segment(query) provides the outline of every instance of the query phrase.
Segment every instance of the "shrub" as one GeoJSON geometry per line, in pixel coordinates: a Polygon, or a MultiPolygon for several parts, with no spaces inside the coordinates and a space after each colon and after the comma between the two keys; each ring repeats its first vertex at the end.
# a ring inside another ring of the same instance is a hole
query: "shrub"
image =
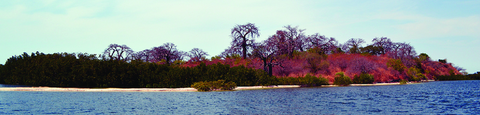
{"type": "Polygon", "coordinates": [[[320,76],[318,77],[313,76],[309,74],[306,74],[308,75],[304,75],[306,76],[302,78],[300,77],[298,78],[300,83],[297,85],[300,85],[308,87],[315,86],[328,85],[328,81],[327,79],[320,76]]]}
{"type": "Polygon", "coordinates": [[[346,86],[352,83],[351,78],[347,76],[345,76],[343,72],[340,72],[335,74],[337,76],[333,79],[335,79],[334,83],[335,85],[346,86]]]}
{"type": "Polygon", "coordinates": [[[407,84],[408,81],[404,79],[402,79],[401,81],[400,79],[400,84],[407,84]]]}
{"type": "Polygon", "coordinates": [[[389,61],[388,59],[387,66],[392,68],[393,68],[393,69],[398,71],[401,72],[406,68],[400,59],[390,59],[389,61]]]}
{"type": "Polygon", "coordinates": [[[225,83],[225,80],[219,80],[217,81],[213,81],[205,82],[199,81],[201,82],[195,82],[195,83],[191,85],[191,87],[197,89],[199,91],[206,91],[223,90],[232,90],[236,87],[236,83],[232,82],[225,83]]]}
{"type": "Polygon", "coordinates": [[[354,80],[353,78],[353,83],[358,84],[372,84],[374,81],[374,76],[369,74],[363,74],[365,73],[359,75],[355,75],[354,80]]]}
{"type": "Polygon", "coordinates": [[[199,91],[210,91],[211,90],[209,84],[206,82],[205,82],[199,81],[201,82],[196,82],[192,85],[190,86],[193,88],[197,89],[199,91]]]}
{"type": "Polygon", "coordinates": [[[309,74],[308,74],[303,77],[293,78],[295,77],[289,77],[277,78],[278,80],[278,84],[289,85],[301,85],[303,87],[310,87],[315,86],[328,85],[328,79],[324,78],[321,76],[316,77],[309,74]]]}
{"type": "Polygon", "coordinates": [[[407,75],[411,78],[408,80],[413,81],[420,81],[422,79],[427,79],[425,75],[420,72],[420,69],[414,67],[410,67],[407,72],[407,75]]]}

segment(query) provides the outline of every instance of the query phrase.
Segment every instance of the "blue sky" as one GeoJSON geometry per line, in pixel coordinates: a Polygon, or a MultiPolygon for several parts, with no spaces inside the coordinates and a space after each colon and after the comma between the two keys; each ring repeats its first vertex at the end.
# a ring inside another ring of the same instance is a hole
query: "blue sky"
{"type": "Polygon", "coordinates": [[[464,67],[470,73],[480,71],[480,52],[480,0],[337,0],[333,1],[311,0],[267,0],[263,1],[255,0],[230,1],[220,0],[178,0],[174,1],[146,0],[136,1],[128,0],[6,0],[0,3],[0,64],[4,64],[7,59],[14,55],[19,55],[25,52],[29,53],[38,51],[46,53],[54,53],[59,52],[100,54],[112,43],[127,45],[135,51],[139,51],[162,45],[167,42],[171,42],[177,45],[180,50],[188,51],[194,48],[201,48],[212,56],[220,54],[225,48],[229,47],[231,41],[230,32],[233,27],[238,24],[254,23],[260,30],[260,36],[256,41],[262,41],[287,25],[297,26],[305,30],[306,35],[317,33],[330,37],[334,37],[341,43],[351,38],[361,38],[369,43],[375,37],[389,37],[395,42],[406,42],[414,46],[417,53],[426,53],[434,60],[445,58],[456,66],[464,67]]]}

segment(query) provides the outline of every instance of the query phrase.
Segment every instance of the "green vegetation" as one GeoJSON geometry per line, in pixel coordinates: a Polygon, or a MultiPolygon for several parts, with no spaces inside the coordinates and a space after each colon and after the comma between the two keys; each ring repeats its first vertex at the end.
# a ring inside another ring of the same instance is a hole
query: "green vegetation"
{"type": "Polygon", "coordinates": [[[410,78],[408,79],[411,81],[421,81],[423,79],[427,79],[427,78],[424,74],[420,72],[420,69],[414,67],[410,67],[407,72],[407,74],[410,78]]]}
{"type": "Polygon", "coordinates": [[[4,84],[5,83],[4,81],[3,74],[2,76],[3,72],[4,65],[0,64],[0,84],[4,84]]]}
{"type": "Polygon", "coordinates": [[[194,82],[205,81],[211,81],[222,80],[235,82],[238,85],[246,86],[263,85],[275,84],[275,76],[268,76],[264,71],[240,66],[232,67],[219,63],[206,66],[204,63],[194,67],[180,67],[174,64],[171,65],[150,63],[134,60],[128,63],[123,61],[108,60],[108,61],[97,59],[95,55],[79,54],[78,55],[65,53],[45,54],[36,52],[29,55],[25,53],[19,56],[15,56],[9,59],[4,66],[1,67],[2,72],[0,76],[6,84],[17,84],[35,86],[77,87],[161,87],[165,88],[186,87],[191,86],[194,82]]]}
{"type": "Polygon", "coordinates": [[[353,81],[354,84],[372,84],[374,81],[374,76],[369,74],[362,74],[358,75],[355,75],[353,81]]]}
{"type": "Polygon", "coordinates": [[[202,82],[203,81],[197,82],[195,82],[195,83],[191,85],[191,87],[197,89],[199,91],[207,91],[224,90],[233,90],[237,86],[236,83],[232,82],[225,83],[225,80],[219,80],[217,81],[212,81],[206,82],[208,81],[202,82]]]}
{"type": "Polygon", "coordinates": [[[457,80],[480,80],[480,72],[478,72],[474,74],[462,75],[456,75],[452,74],[447,76],[437,76],[436,79],[440,81],[444,81],[457,80]]]}
{"type": "Polygon", "coordinates": [[[351,84],[352,82],[351,78],[347,76],[345,76],[343,72],[340,72],[335,74],[337,76],[333,79],[335,79],[334,84],[334,85],[347,86],[351,84]]]}
{"type": "Polygon", "coordinates": [[[407,84],[408,81],[404,79],[402,79],[401,81],[400,79],[400,84],[407,84]]]}
{"type": "Polygon", "coordinates": [[[317,77],[313,76],[309,74],[308,74],[303,77],[293,78],[295,77],[289,77],[277,78],[278,80],[278,84],[289,85],[301,85],[303,87],[310,87],[315,86],[328,85],[328,80],[325,78],[321,76],[317,77]]]}
{"type": "Polygon", "coordinates": [[[393,68],[395,70],[396,70],[400,72],[404,71],[405,67],[406,68],[400,59],[390,59],[389,61],[388,59],[387,66],[393,68]]]}

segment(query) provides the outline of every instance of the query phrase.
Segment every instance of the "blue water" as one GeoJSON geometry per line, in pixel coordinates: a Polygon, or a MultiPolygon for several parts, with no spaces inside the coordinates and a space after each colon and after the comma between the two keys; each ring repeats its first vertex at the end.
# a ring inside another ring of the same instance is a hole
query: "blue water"
{"type": "Polygon", "coordinates": [[[388,86],[341,87],[323,88],[302,88],[236,91],[218,92],[16,92],[6,91],[0,92],[0,114],[480,114],[480,80],[474,81],[443,81],[404,85],[388,86]]]}

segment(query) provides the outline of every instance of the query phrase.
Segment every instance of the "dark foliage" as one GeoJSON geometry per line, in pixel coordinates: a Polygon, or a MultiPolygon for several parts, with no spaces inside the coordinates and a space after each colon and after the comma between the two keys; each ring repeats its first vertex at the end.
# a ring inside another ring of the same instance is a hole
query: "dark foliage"
{"type": "Polygon", "coordinates": [[[208,81],[202,82],[204,81],[196,82],[190,86],[196,89],[199,91],[208,91],[225,90],[232,90],[236,88],[236,83],[232,82],[225,83],[225,80],[219,80],[215,81],[208,81]]]}
{"type": "Polygon", "coordinates": [[[462,75],[455,75],[453,74],[449,75],[445,75],[436,77],[437,80],[443,81],[458,80],[480,80],[480,72],[478,72],[474,74],[462,75]]]}
{"type": "Polygon", "coordinates": [[[99,60],[95,55],[79,54],[78,55],[65,53],[45,54],[36,52],[30,55],[26,54],[11,57],[1,69],[2,71],[0,78],[4,78],[7,84],[14,84],[36,86],[78,87],[166,87],[188,87],[195,82],[202,81],[214,81],[222,79],[229,82],[231,81],[243,86],[271,84],[272,79],[275,79],[274,76],[268,76],[264,71],[240,66],[232,67],[219,63],[206,66],[204,63],[194,67],[186,67],[170,66],[166,64],[157,64],[134,60],[129,63],[123,61],[109,60],[99,60]]]}
{"type": "Polygon", "coordinates": [[[308,74],[303,77],[294,78],[292,77],[288,77],[278,78],[278,84],[289,85],[301,85],[303,87],[309,87],[325,85],[329,85],[327,79],[321,76],[317,77],[313,76],[309,74],[308,74]]]}
{"type": "Polygon", "coordinates": [[[353,81],[354,84],[372,84],[374,81],[374,76],[369,74],[362,74],[358,75],[355,75],[353,81]]]}
{"type": "Polygon", "coordinates": [[[4,71],[3,72],[4,65],[0,64],[0,84],[4,84],[5,82],[3,77],[4,71]]]}
{"type": "Polygon", "coordinates": [[[338,72],[340,73],[336,73],[336,78],[335,76],[334,80],[335,78],[334,85],[347,86],[351,84],[352,82],[350,77],[346,76],[345,76],[343,72],[338,72]]]}

